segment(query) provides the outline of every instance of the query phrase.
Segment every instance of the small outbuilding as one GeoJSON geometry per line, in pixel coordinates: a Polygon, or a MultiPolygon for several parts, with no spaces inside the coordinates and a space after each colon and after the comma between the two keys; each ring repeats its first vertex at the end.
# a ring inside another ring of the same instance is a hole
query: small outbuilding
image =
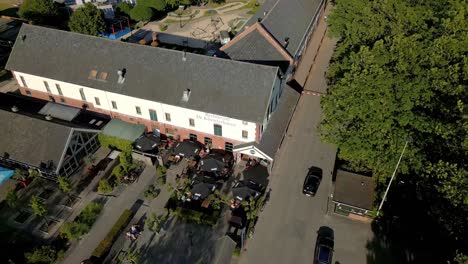
{"type": "Polygon", "coordinates": [[[372,212],[373,208],[375,184],[374,179],[371,177],[342,170],[337,170],[334,195],[332,200],[335,206],[334,211],[335,213],[347,216],[351,218],[358,219],[372,218],[373,216],[372,212]]]}

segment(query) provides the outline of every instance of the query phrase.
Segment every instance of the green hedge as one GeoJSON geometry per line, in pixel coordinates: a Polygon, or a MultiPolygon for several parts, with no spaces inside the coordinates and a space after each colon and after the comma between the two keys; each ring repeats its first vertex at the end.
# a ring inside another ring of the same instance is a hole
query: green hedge
{"type": "Polygon", "coordinates": [[[122,214],[111,229],[106,236],[100,243],[97,248],[93,251],[92,256],[94,256],[100,258],[104,257],[107,254],[116,238],[122,230],[123,228],[127,226],[133,215],[133,213],[131,210],[127,209],[122,214]]]}
{"type": "Polygon", "coordinates": [[[65,237],[70,240],[77,239],[89,232],[91,228],[95,221],[98,217],[103,208],[102,204],[95,202],[90,202],[82,211],[76,218],[73,222],[67,222],[63,224],[60,230],[61,235],[65,237]]]}
{"type": "Polygon", "coordinates": [[[99,141],[101,145],[101,146],[110,148],[113,147],[118,149],[124,152],[128,152],[131,153],[132,149],[132,144],[133,143],[128,140],[118,138],[111,136],[105,135],[99,132],[98,137],[99,141]]]}
{"type": "Polygon", "coordinates": [[[172,214],[185,221],[189,222],[193,222],[198,224],[202,224],[212,226],[216,225],[220,215],[220,211],[216,211],[211,215],[201,212],[185,208],[177,207],[175,210],[171,211],[172,214]]]}

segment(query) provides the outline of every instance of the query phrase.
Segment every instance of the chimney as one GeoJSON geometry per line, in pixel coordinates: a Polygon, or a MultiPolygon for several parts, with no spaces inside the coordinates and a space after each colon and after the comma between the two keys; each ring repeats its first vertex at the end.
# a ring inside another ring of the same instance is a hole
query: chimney
{"type": "Polygon", "coordinates": [[[289,44],[289,37],[285,37],[284,42],[284,48],[288,48],[287,47],[289,44]]]}
{"type": "Polygon", "coordinates": [[[19,109],[15,104],[13,107],[12,105],[11,111],[16,113],[17,111],[18,113],[19,109]]]}
{"type": "Polygon", "coordinates": [[[191,92],[191,90],[190,89],[186,89],[183,93],[182,101],[184,102],[188,102],[191,92]]]}
{"type": "Polygon", "coordinates": [[[262,18],[258,17],[257,20],[259,22],[263,21],[262,20],[262,18]]]}
{"type": "Polygon", "coordinates": [[[186,53],[187,52],[183,51],[183,56],[182,61],[186,61],[186,53]]]}
{"type": "Polygon", "coordinates": [[[123,84],[125,80],[126,69],[124,67],[122,70],[118,70],[117,72],[119,77],[118,78],[118,82],[119,84],[123,84]]]}
{"type": "Polygon", "coordinates": [[[52,116],[49,114],[45,116],[45,119],[49,121],[52,120],[52,116]]]}
{"type": "Polygon", "coordinates": [[[269,11],[264,11],[263,14],[263,16],[266,16],[268,12],[269,11]]]}

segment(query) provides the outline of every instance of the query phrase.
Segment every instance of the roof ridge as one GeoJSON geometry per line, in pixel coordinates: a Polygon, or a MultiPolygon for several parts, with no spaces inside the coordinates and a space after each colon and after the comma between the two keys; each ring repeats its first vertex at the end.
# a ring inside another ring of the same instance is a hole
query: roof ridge
{"type": "MultiPolygon", "coordinates": [[[[177,54],[183,55],[184,53],[190,56],[198,57],[203,58],[209,58],[214,61],[216,60],[221,61],[221,60],[229,63],[238,64],[246,64],[250,65],[254,67],[267,68],[279,68],[276,66],[264,65],[228,59],[223,58],[219,57],[210,56],[188,52],[158,47],[154,47],[146,45],[143,45],[135,43],[125,42],[118,40],[112,40],[107,38],[85,34],[69,31],[41,26],[28,24],[23,24],[21,28],[20,33],[23,31],[23,27],[38,28],[53,31],[60,31],[60,33],[80,36],[81,37],[86,37],[91,39],[93,38],[98,40],[107,41],[114,44],[123,46],[123,47],[127,46],[132,46],[141,48],[152,49],[158,49],[158,51],[177,54]]],[[[19,39],[21,34],[18,34],[19,39]]]]}

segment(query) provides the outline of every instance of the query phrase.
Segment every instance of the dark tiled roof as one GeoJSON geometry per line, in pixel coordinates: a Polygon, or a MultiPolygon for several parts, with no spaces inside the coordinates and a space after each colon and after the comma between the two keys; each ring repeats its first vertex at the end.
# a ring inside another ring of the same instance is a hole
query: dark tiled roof
{"type": "MultiPolygon", "coordinates": [[[[310,24],[313,20],[323,0],[266,0],[265,2],[257,12],[246,24],[246,26],[253,26],[258,20],[258,18],[262,18],[261,22],[267,30],[279,43],[283,44],[286,37],[289,37],[289,44],[287,47],[288,52],[294,57],[298,51],[298,50],[310,24]],[[266,16],[263,15],[266,11],[266,16]]],[[[256,49],[262,49],[265,47],[257,46],[256,49]]]]}
{"type": "Polygon", "coordinates": [[[0,124],[2,124],[0,140],[0,154],[8,153],[10,159],[23,162],[35,166],[40,166],[42,162],[46,163],[51,159],[56,167],[61,157],[69,136],[72,130],[72,128],[48,121],[34,118],[5,110],[0,110],[0,124]]]}
{"type": "Polygon", "coordinates": [[[283,72],[286,72],[289,62],[270,42],[257,30],[255,30],[250,33],[244,37],[240,39],[234,44],[225,49],[224,51],[230,59],[260,64],[273,66],[277,66],[281,68],[283,72]]]}
{"type": "Polygon", "coordinates": [[[262,122],[269,102],[270,95],[279,68],[241,62],[165,49],[126,43],[90,36],[30,25],[23,25],[6,67],[13,71],[17,71],[130,96],[215,114],[247,121],[262,122]],[[108,73],[106,82],[87,78],[92,70],[108,73]],[[124,84],[117,84],[118,75],[117,70],[126,69],[124,84]],[[182,94],[187,89],[192,89],[188,102],[182,102],[182,94]]]}
{"type": "Polygon", "coordinates": [[[273,113],[269,120],[267,128],[263,132],[258,148],[263,152],[273,159],[278,149],[285,134],[287,128],[292,117],[296,106],[300,96],[300,94],[288,85],[285,86],[277,108],[273,113]]]}
{"type": "Polygon", "coordinates": [[[341,170],[337,171],[336,179],[334,195],[333,200],[339,202],[360,208],[371,210],[373,208],[375,184],[373,178],[366,176],[353,173],[341,170]]]}

